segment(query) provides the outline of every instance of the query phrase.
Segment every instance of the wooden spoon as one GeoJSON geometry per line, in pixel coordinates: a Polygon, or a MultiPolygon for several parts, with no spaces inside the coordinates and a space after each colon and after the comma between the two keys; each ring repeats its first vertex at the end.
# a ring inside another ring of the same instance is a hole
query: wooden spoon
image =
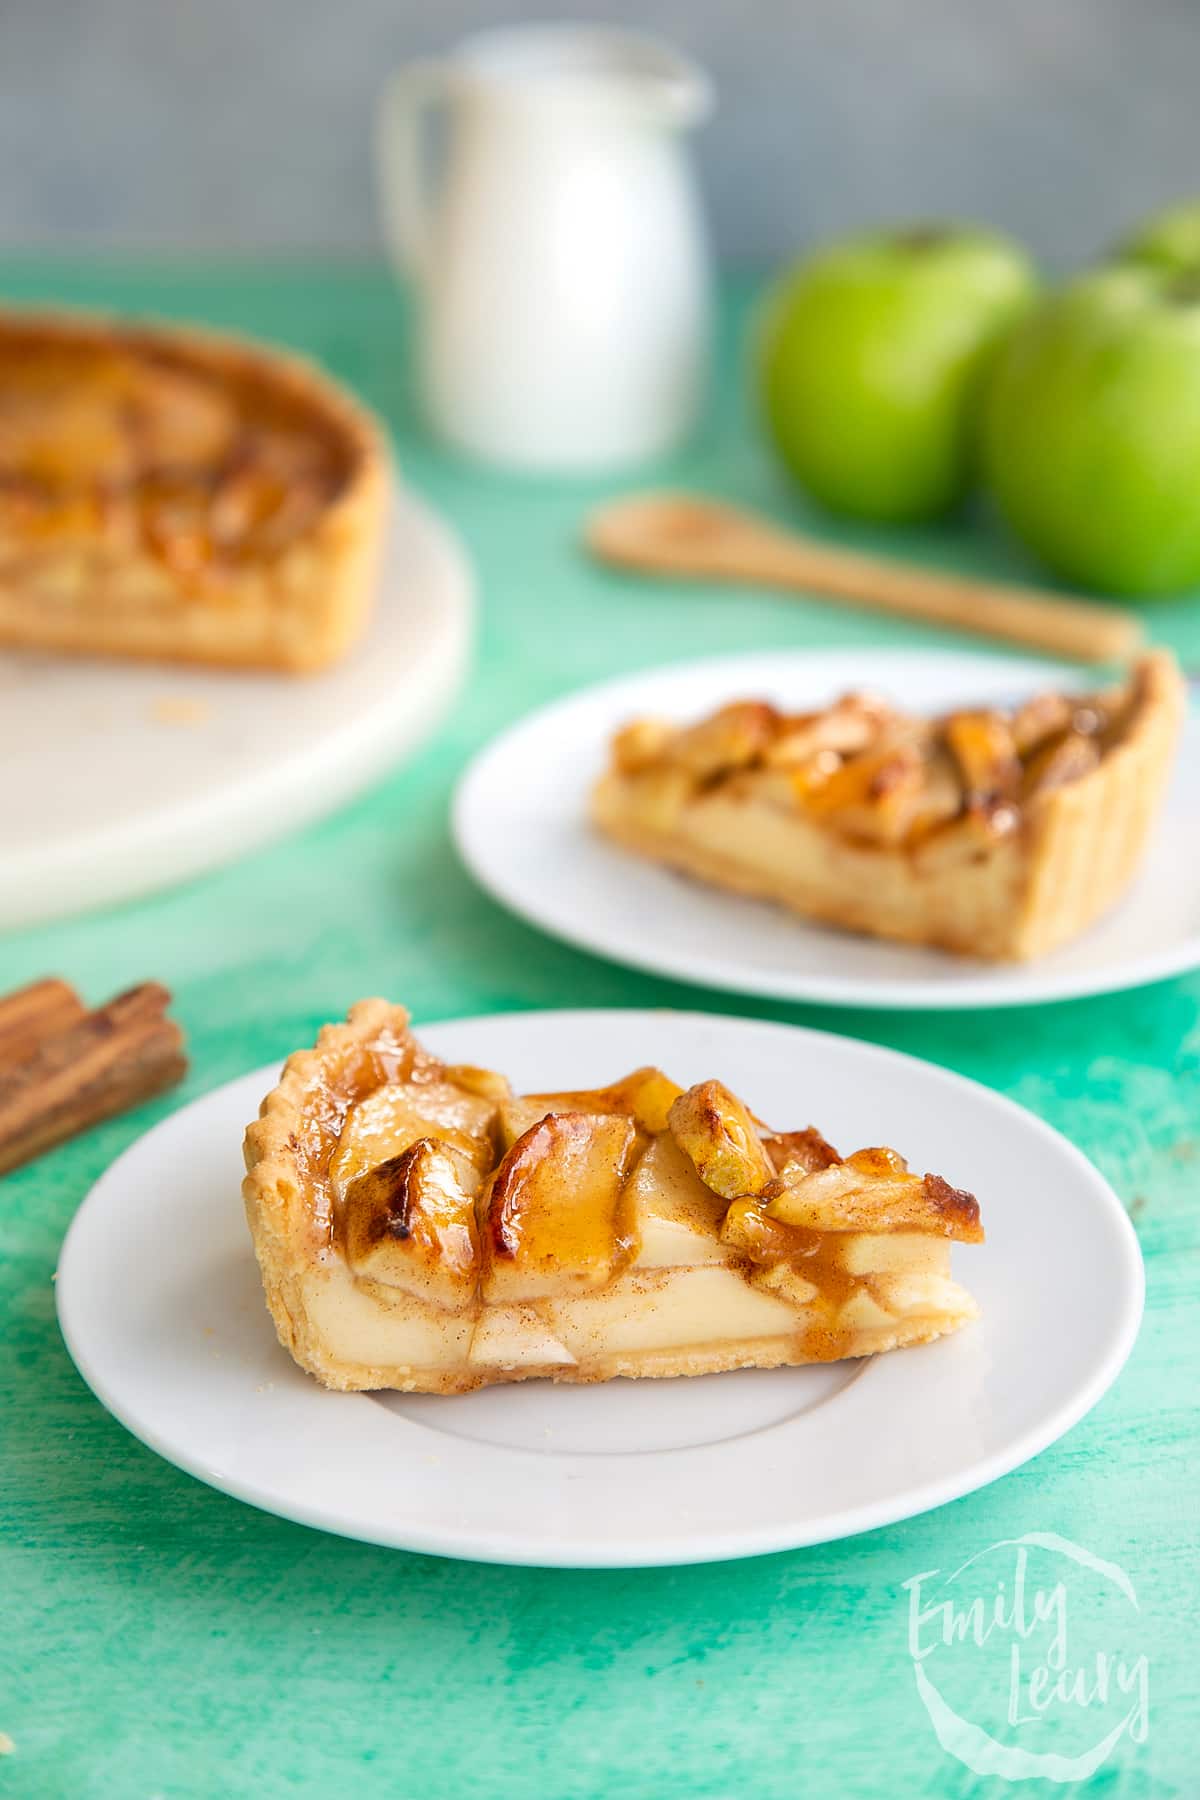
{"type": "Polygon", "coordinates": [[[1110,606],[1063,599],[1034,589],[979,580],[851,552],[793,533],[738,507],[699,496],[665,493],[626,497],[603,505],[585,523],[585,544],[592,554],[607,563],[657,574],[743,582],[828,595],[855,604],[1001,638],[1088,662],[1123,661],[1143,642],[1143,622],[1133,614],[1110,606]]]}

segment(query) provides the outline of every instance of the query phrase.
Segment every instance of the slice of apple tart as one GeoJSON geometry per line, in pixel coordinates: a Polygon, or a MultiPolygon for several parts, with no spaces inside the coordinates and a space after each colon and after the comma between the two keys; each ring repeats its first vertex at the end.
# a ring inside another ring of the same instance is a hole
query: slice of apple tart
{"type": "Polygon", "coordinates": [[[1184,704],[1183,682],[1171,655],[1160,651],[1142,658],[1125,683],[1094,695],[1040,694],[1014,710],[974,709],[923,720],[871,696],[851,693],[820,712],[790,715],[763,701],[738,701],[689,726],[641,718],[616,734],[609,768],[593,791],[592,814],[600,829],[626,848],[722,887],[778,902],[801,914],[855,931],[992,959],[1029,959],[1081,933],[1116,901],[1134,876],[1165,787],[1184,704]]]}
{"type": "Polygon", "coordinates": [[[246,1135],[244,1199],[268,1301],[282,1344],[328,1387],[449,1393],[533,1377],[583,1383],[621,1376],[670,1376],[838,1360],[923,1342],[958,1329],[977,1309],[950,1273],[951,1244],[982,1241],[977,1200],[934,1175],[915,1175],[892,1149],[866,1149],[844,1159],[813,1129],[773,1133],[717,1080],[683,1090],[657,1069],[644,1068],[604,1089],[517,1097],[500,1074],[438,1061],[412,1038],[405,1010],[369,999],[320,1033],[314,1049],[294,1054],[246,1135]]]}

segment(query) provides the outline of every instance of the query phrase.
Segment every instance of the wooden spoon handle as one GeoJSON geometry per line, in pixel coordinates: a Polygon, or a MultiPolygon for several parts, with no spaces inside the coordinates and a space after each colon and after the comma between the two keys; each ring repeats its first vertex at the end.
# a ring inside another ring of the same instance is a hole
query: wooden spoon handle
{"type": "Polygon", "coordinates": [[[1086,661],[1123,661],[1135,652],[1143,638],[1143,624],[1136,614],[1111,606],[1067,599],[1032,588],[996,583],[863,555],[786,532],[751,513],[694,495],[637,496],[609,503],[588,520],[585,542],[603,560],[660,574],[735,581],[831,596],[855,604],[1003,639],[1086,661]]]}
{"type": "Polygon", "coordinates": [[[1122,661],[1134,653],[1144,637],[1140,619],[1115,607],[1063,599],[1036,590],[890,562],[821,545],[786,542],[776,551],[765,543],[755,561],[755,579],[790,587],[805,587],[852,603],[988,635],[1087,661],[1122,661]]]}

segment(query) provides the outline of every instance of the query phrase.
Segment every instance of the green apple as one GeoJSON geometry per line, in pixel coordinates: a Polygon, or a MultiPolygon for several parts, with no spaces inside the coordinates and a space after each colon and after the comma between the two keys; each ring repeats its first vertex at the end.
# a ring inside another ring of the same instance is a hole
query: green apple
{"type": "Polygon", "coordinates": [[[1128,265],[1110,267],[1078,278],[1044,300],[1006,344],[994,368],[985,405],[982,438],[986,478],[1000,509],[1017,535],[1055,572],[1075,583],[1130,597],[1168,592],[1200,582],[1200,271],[1182,274],[1128,265]]]}
{"type": "Polygon", "coordinates": [[[1138,262],[1170,271],[1180,272],[1200,267],[1200,199],[1176,203],[1151,217],[1117,248],[1118,260],[1138,262]]]}
{"type": "Polygon", "coordinates": [[[944,513],[963,493],[972,472],[975,404],[980,382],[999,341],[1032,301],[1035,279],[1030,261],[1016,244],[991,231],[947,224],[876,233],[834,243],[803,260],[781,280],[767,299],[756,346],[757,380],[767,428],[786,466],[815,497],[832,510],[883,521],[923,520],[944,513]]]}

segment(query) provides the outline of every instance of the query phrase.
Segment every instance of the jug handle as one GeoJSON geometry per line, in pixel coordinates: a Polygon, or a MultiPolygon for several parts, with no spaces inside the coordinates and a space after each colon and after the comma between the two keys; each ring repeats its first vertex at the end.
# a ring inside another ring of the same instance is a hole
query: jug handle
{"type": "Polygon", "coordinates": [[[431,262],[432,224],[429,187],[422,152],[422,131],[429,107],[443,99],[448,71],[445,64],[431,59],[412,62],[400,69],[385,88],[379,104],[376,135],[377,174],[385,239],[400,274],[420,280],[427,279],[431,262]]]}

